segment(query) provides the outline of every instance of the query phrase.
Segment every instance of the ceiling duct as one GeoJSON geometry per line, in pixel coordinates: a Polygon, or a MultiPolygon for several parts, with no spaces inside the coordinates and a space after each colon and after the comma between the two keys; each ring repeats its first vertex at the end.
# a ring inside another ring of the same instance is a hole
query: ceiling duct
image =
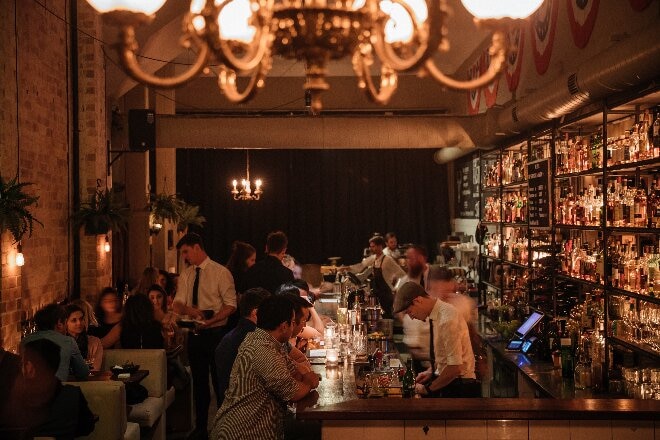
{"type": "Polygon", "coordinates": [[[660,27],[655,24],[585,61],[570,75],[554,80],[540,89],[506,106],[497,115],[497,130],[484,133],[483,139],[474,139],[476,143],[491,143],[495,141],[495,132],[503,132],[508,135],[520,132],[571,112],[584,105],[607,96],[656,79],[660,72],[660,27]]]}

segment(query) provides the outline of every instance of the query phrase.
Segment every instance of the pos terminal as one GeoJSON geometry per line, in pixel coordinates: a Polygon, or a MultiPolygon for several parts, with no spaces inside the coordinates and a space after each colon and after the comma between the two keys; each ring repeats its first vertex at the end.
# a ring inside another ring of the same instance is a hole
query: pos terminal
{"type": "Polygon", "coordinates": [[[526,354],[530,350],[537,338],[533,336],[527,337],[534,328],[542,319],[544,315],[542,312],[534,311],[520,327],[516,330],[513,338],[509,342],[506,347],[506,351],[520,351],[526,354]]]}

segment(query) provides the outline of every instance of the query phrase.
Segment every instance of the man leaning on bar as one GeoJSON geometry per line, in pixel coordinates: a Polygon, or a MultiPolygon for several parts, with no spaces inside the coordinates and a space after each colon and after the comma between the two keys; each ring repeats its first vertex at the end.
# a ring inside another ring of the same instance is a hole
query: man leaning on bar
{"type": "Polygon", "coordinates": [[[419,284],[412,282],[408,282],[399,288],[395,298],[394,307],[394,312],[399,313],[403,312],[413,319],[424,321],[429,320],[430,334],[430,353],[431,367],[417,376],[416,392],[423,397],[438,397],[449,398],[472,397],[481,397],[481,385],[477,380],[475,374],[475,360],[466,323],[455,307],[434,297],[429,296],[419,284]]]}

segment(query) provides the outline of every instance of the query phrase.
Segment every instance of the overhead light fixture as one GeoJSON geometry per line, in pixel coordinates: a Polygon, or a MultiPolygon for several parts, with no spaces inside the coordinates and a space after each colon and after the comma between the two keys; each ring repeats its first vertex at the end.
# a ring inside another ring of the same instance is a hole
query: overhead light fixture
{"type": "Polygon", "coordinates": [[[103,247],[104,251],[107,253],[109,253],[111,249],[111,245],[110,244],[108,235],[105,236],[105,241],[103,247]]]}
{"type": "Polygon", "coordinates": [[[25,262],[24,253],[23,255],[22,248],[22,244],[19,242],[17,246],[17,252],[15,256],[15,262],[16,266],[20,267],[24,266],[25,262]]]}
{"type": "Polygon", "coordinates": [[[246,201],[259,200],[263,190],[261,189],[262,185],[262,179],[255,179],[255,188],[253,192],[250,178],[249,161],[249,151],[246,149],[246,177],[241,180],[241,186],[239,190],[238,186],[238,182],[235,178],[232,182],[233,189],[231,191],[234,200],[242,200],[246,201]]]}
{"type": "Polygon", "coordinates": [[[480,77],[464,81],[453,79],[443,74],[433,61],[434,53],[449,50],[449,41],[446,34],[447,0],[191,0],[189,10],[183,21],[183,46],[196,50],[197,58],[187,71],[173,77],[158,77],[142,70],[137,60],[138,44],[134,27],[150,22],[165,0],[86,0],[97,10],[122,27],[117,48],[123,68],[135,81],[159,88],[172,88],[186,83],[208,67],[209,62],[219,62],[218,83],[227,98],[233,102],[246,102],[261,88],[272,65],[272,57],[276,55],[305,62],[306,78],[304,89],[311,94],[311,111],[317,114],[322,108],[321,93],[331,88],[326,80],[327,62],[351,56],[359,88],[363,89],[371,100],[379,104],[386,104],[396,89],[399,73],[412,72],[431,77],[448,88],[463,90],[480,88],[490,83],[504,69],[508,48],[508,30],[511,25],[533,13],[544,0],[461,0],[477,23],[493,29],[490,66],[480,77]],[[237,75],[247,76],[249,80],[243,91],[238,90],[237,75]],[[372,65],[380,65],[380,79],[377,85],[373,78],[372,65]]]}

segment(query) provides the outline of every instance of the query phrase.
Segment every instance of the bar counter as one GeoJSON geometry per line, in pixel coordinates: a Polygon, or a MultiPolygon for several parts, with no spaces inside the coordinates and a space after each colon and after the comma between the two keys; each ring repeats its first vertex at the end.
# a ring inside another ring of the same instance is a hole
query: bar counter
{"type": "Polygon", "coordinates": [[[313,365],[315,371],[323,376],[318,389],[297,404],[297,418],[310,421],[320,421],[324,439],[334,439],[349,435],[360,435],[369,438],[441,438],[466,440],[470,438],[502,438],[503,433],[519,433],[506,438],[566,439],[574,438],[580,433],[585,438],[660,439],[660,401],[624,399],[545,399],[523,398],[435,399],[391,397],[360,399],[356,391],[354,366],[337,366],[313,365]],[[440,437],[426,437],[429,429],[435,432],[441,431],[440,437]]]}

